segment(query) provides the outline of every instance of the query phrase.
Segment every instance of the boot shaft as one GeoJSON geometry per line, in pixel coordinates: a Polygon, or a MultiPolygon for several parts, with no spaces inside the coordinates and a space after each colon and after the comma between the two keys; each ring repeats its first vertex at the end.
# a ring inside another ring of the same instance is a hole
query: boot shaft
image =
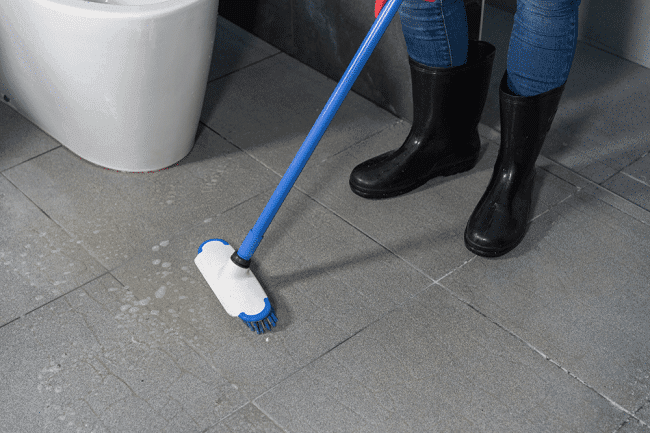
{"type": "Polygon", "coordinates": [[[538,95],[527,97],[515,95],[509,88],[507,84],[507,70],[502,77],[499,90],[500,102],[501,134],[501,145],[495,167],[501,167],[506,170],[511,163],[516,171],[527,172],[532,171],[548,132],[551,127],[561,99],[566,83],[559,87],[538,95]]]}
{"type": "Polygon", "coordinates": [[[428,138],[432,140],[444,140],[465,141],[477,127],[487,98],[495,54],[495,46],[483,41],[469,41],[467,63],[461,66],[446,68],[436,68],[427,66],[409,58],[411,74],[414,117],[413,124],[414,132],[422,136],[434,134],[428,138]]]}

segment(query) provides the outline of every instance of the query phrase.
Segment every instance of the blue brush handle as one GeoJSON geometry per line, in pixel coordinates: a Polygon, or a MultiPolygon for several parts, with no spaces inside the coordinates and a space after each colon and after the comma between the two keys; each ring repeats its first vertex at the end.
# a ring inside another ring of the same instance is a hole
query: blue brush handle
{"type": "Polygon", "coordinates": [[[364,66],[379,41],[392,20],[403,0],[389,0],[383,8],[374,23],[344,74],[290,165],[260,216],[253,227],[244,240],[236,254],[242,259],[249,260],[257,248],[270,224],[316,147],[324,133],[364,66]]]}

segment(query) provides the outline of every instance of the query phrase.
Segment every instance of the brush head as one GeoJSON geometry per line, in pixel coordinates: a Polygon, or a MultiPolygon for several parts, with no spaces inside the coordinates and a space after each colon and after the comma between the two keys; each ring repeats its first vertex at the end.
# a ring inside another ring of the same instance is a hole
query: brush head
{"type": "Polygon", "coordinates": [[[264,332],[265,326],[269,331],[272,326],[276,326],[277,318],[265,292],[250,269],[238,265],[233,262],[231,257],[235,252],[234,248],[225,241],[220,239],[212,239],[205,242],[199,247],[198,254],[194,261],[197,267],[212,290],[228,314],[232,316],[241,318],[251,329],[259,334],[264,332]]]}

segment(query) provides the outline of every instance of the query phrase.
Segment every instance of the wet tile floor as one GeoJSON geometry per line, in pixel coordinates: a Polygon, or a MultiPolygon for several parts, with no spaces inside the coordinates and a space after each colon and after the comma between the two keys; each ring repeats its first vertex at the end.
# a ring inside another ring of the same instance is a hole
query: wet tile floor
{"type": "Polygon", "coordinates": [[[0,410],[2,432],[584,432],[650,433],[650,211],[648,116],[650,85],[648,70],[580,42],[567,88],[539,162],[531,221],[525,240],[512,252],[495,260],[477,257],[464,247],[462,235],[468,218],[487,185],[499,147],[497,85],[505,66],[508,14],[488,6],[483,37],[497,46],[492,88],[480,128],[483,145],[480,163],[470,172],[432,181],[413,192],[391,200],[367,201],[352,194],[347,184],[351,168],[365,159],[400,145],[411,125],[353,93],[349,94],[255,255],[252,267],[277,311],[279,326],[260,336],[226,314],[193,263],[200,243],[218,236],[237,246],[245,237],[337,83],[219,17],[218,41],[195,148],[179,165],[153,173],[117,173],[83,161],[4,104],[0,104],[0,410]],[[640,115],[628,116],[624,110],[632,104],[640,115]]]}

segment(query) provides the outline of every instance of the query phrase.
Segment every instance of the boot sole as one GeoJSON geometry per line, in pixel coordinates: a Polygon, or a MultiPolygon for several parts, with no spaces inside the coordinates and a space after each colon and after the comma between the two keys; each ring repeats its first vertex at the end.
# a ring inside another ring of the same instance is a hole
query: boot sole
{"type": "Polygon", "coordinates": [[[515,242],[503,248],[488,248],[474,244],[467,237],[465,232],[464,238],[464,242],[467,249],[471,252],[480,256],[490,258],[499,257],[504,255],[508,253],[517,247],[523,240],[528,229],[528,225],[522,236],[515,242]]]}
{"type": "Polygon", "coordinates": [[[468,171],[474,168],[478,161],[478,153],[475,158],[461,162],[452,166],[446,168],[442,171],[437,171],[429,175],[419,179],[413,183],[397,190],[372,190],[360,188],[351,182],[350,183],[351,190],[358,196],[368,199],[383,199],[396,197],[414,190],[428,182],[430,180],[437,177],[447,177],[464,172],[468,171]]]}

